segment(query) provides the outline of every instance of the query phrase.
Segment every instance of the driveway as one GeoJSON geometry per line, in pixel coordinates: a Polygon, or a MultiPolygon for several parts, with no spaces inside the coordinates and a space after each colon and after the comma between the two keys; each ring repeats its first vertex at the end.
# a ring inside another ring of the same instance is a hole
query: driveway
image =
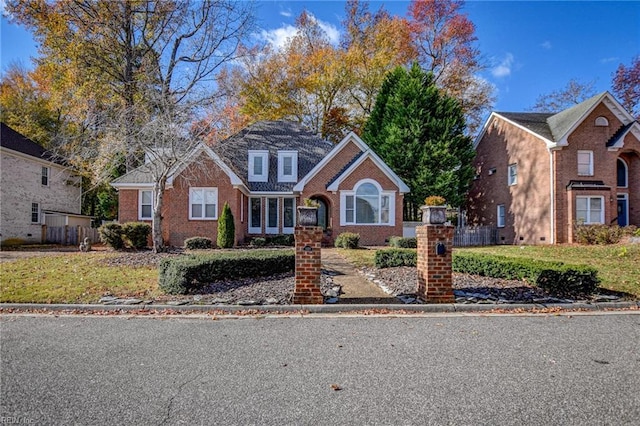
{"type": "Polygon", "coordinates": [[[523,316],[483,316],[276,318],[231,320],[26,316],[1,317],[1,414],[3,421],[23,424],[144,425],[209,424],[232,425],[356,425],[363,424],[548,425],[632,425],[640,418],[640,314],[618,313],[605,315],[523,316]]]}

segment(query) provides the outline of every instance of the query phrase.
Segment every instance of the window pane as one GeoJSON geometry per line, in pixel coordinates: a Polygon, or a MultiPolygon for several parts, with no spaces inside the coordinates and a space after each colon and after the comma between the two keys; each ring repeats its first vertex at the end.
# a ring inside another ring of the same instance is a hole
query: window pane
{"type": "Polygon", "coordinates": [[[151,204],[151,191],[142,191],[142,195],[141,196],[142,200],[142,204],[151,204]]]}
{"type": "Polygon", "coordinates": [[[141,217],[146,218],[151,218],[152,214],[152,210],[151,205],[143,205],[141,208],[141,217]]]}
{"type": "Polygon", "coordinates": [[[256,228],[261,228],[261,198],[251,198],[251,227],[256,228]]]}
{"type": "Polygon", "coordinates": [[[192,190],[192,198],[191,200],[192,204],[202,204],[203,202],[203,191],[201,190],[192,190]]]}
{"type": "Polygon", "coordinates": [[[192,212],[191,216],[195,218],[201,218],[202,216],[202,204],[192,204],[192,212]]]}
{"type": "Polygon", "coordinates": [[[210,218],[216,218],[216,205],[214,204],[206,204],[205,207],[205,217],[210,218]]]}
{"type": "Polygon", "coordinates": [[[262,157],[258,156],[254,156],[253,159],[253,174],[256,175],[261,175],[263,174],[263,170],[262,157]]]}
{"type": "Polygon", "coordinates": [[[216,202],[216,191],[212,190],[206,190],[205,193],[205,203],[208,204],[215,204],[216,202]]]}
{"type": "Polygon", "coordinates": [[[390,214],[389,209],[389,196],[382,196],[381,199],[382,208],[381,213],[381,218],[380,222],[383,223],[389,223],[389,218],[390,214]]]}
{"type": "Polygon", "coordinates": [[[617,162],[617,186],[620,187],[627,187],[627,171],[625,165],[622,160],[618,159],[617,162]]]}
{"type": "Polygon", "coordinates": [[[590,206],[591,210],[597,209],[598,211],[601,209],[601,205],[602,199],[600,198],[590,198],[590,206]]]}
{"type": "Polygon", "coordinates": [[[284,206],[283,207],[284,220],[283,227],[294,227],[294,199],[288,198],[283,199],[284,206]]]}
{"type": "Polygon", "coordinates": [[[373,197],[369,196],[365,197],[357,196],[356,199],[356,223],[370,224],[378,222],[378,197],[373,197]]]}
{"type": "Polygon", "coordinates": [[[577,210],[582,210],[586,211],[587,209],[587,203],[588,199],[585,197],[577,197],[576,200],[576,206],[577,210]]]}
{"type": "Polygon", "coordinates": [[[351,210],[353,210],[354,206],[354,197],[352,196],[346,196],[346,209],[351,210]]]}
{"type": "Polygon", "coordinates": [[[32,203],[32,216],[31,221],[34,223],[38,223],[39,221],[39,204],[37,203],[32,203]]]}
{"type": "Polygon", "coordinates": [[[283,175],[288,176],[292,176],[292,157],[288,156],[284,156],[286,157],[283,157],[283,175]]]}
{"type": "Polygon", "coordinates": [[[49,169],[46,167],[42,167],[42,177],[41,181],[42,185],[48,185],[48,173],[49,169]]]}
{"type": "Polygon", "coordinates": [[[268,201],[268,227],[273,228],[277,228],[278,226],[277,215],[278,203],[278,199],[274,198],[269,198],[268,201]]]}
{"type": "Polygon", "coordinates": [[[376,187],[372,184],[370,183],[366,183],[361,185],[358,189],[356,193],[357,196],[378,196],[378,191],[376,187]]]}

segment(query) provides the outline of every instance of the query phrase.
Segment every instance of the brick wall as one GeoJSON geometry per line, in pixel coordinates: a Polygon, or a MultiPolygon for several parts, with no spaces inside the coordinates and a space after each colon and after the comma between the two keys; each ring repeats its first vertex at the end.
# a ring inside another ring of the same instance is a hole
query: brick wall
{"type": "Polygon", "coordinates": [[[295,227],[295,286],[293,298],[293,304],[323,304],[323,297],[320,289],[321,267],[321,251],[322,227],[295,227]]]}
{"type": "Polygon", "coordinates": [[[452,247],[454,230],[454,226],[438,225],[426,225],[416,227],[417,247],[417,268],[418,272],[417,293],[419,298],[429,303],[453,303],[455,300],[452,287],[452,247]],[[439,242],[445,245],[446,251],[444,255],[436,255],[436,246],[439,242]]]}

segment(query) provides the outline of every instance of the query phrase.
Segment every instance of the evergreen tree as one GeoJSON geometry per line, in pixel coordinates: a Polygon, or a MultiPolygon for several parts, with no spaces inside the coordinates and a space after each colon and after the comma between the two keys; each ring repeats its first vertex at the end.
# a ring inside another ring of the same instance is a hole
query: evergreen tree
{"type": "Polygon", "coordinates": [[[225,203],[218,223],[217,246],[221,248],[229,248],[233,247],[235,238],[235,231],[234,218],[229,205],[226,201],[225,203]]]}
{"type": "Polygon", "coordinates": [[[409,71],[400,67],[389,73],[377,97],[375,106],[364,128],[363,139],[405,182],[412,191],[404,196],[404,220],[417,220],[419,207],[428,195],[439,195],[445,197],[449,205],[457,207],[462,204],[474,174],[471,162],[475,154],[470,137],[465,136],[465,121],[463,112],[457,100],[446,95],[435,85],[433,76],[414,64],[409,71]]]}

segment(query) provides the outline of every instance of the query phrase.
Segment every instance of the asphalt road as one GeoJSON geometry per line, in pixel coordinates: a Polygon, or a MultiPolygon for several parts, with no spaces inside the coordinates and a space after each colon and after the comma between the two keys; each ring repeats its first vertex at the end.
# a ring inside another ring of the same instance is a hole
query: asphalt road
{"type": "Polygon", "coordinates": [[[1,322],[1,424],[152,425],[200,424],[207,425],[308,425],[408,424],[501,425],[610,425],[640,424],[640,314],[612,314],[597,316],[436,316],[427,318],[389,317],[278,318],[229,320],[102,317],[50,317],[3,316],[1,322]]]}

